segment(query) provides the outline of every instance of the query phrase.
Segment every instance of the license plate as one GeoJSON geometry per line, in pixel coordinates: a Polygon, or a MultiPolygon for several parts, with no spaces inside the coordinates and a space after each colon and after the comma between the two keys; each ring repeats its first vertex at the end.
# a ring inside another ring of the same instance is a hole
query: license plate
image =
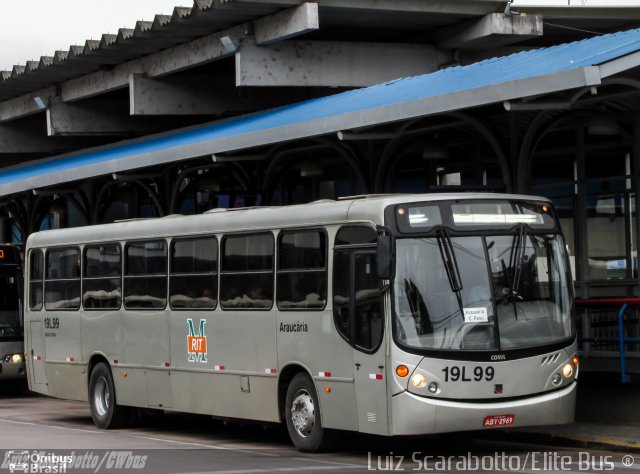
{"type": "Polygon", "coordinates": [[[515,414],[507,414],[505,415],[501,415],[489,416],[485,417],[483,423],[483,427],[487,428],[496,427],[501,427],[506,426],[513,425],[515,421],[515,414]]]}

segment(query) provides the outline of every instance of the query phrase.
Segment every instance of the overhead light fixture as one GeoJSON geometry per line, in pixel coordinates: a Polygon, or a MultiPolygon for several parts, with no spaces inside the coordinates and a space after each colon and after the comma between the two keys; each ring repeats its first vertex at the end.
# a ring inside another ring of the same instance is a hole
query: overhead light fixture
{"type": "Polygon", "coordinates": [[[589,135],[600,136],[615,136],[619,134],[619,126],[615,119],[610,114],[602,113],[593,116],[589,121],[587,127],[587,131],[589,135]]]}
{"type": "Polygon", "coordinates": [[[46,104],[45,103],[40,96],[35,96],[33,99],[34,103],[35,103],[39,110],[43,110],[47,108],[46,104]]]}
{"type": "Polygon", "coordinates": [[[236,52],[238,48],[238,47],[230,36],[223,36],[219,39],[224,49],[227,53],[232,54],[236,52]]]}
{"type": "Polygon", "coordinates": [[[227,155],[225,156],[213,154],[211,156],[213,163],[241,162],[239,161],[258,161],[263,160],[267,158],[267,154],[250,154],[242,155],[238,154],[234,155],[227,155]]]}

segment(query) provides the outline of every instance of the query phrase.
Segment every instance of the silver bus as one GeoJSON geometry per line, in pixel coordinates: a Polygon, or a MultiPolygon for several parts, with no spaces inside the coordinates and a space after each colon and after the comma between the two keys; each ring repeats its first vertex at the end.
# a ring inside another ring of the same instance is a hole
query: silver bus
{"type": "Polygon", "coordinates": [[[0,380],[15,379],[26,379],[23,343],[23,307],[22,303],[23,287],[22,266],[20,253],[18,248],[10,244],[1,244],[0,249],[0,380]]]}
{"type": "Polygon", "coordinates": [[[294,445],[304,451],[324,450],[340,429],[389,436],[567,423],[573,422],[578,368],[571,278],[566,249],[552,205],[546,199],[528,196],[476,193],[454,194],[368,196],[294,206],[209,211],[197,216],[173,216],[35,233],[27,241],[26,338],[30,390],[70,400],[88,400],[95,425],[104,429],[126,426],[136,407],[204,414],[223,418],[285,423],[294,445]]]}

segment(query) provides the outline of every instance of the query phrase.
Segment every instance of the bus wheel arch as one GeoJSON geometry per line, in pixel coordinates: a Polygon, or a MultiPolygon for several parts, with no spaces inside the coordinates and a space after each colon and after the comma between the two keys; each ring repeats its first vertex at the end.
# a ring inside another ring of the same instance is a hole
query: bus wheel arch
{"type": "Polygon", "coordinates": [[[131,407],[118,405],[111,367],[104,357],[97,356],[91,359],[90,365],[88,387],[88,398],[92,419],[97,427],[103,429],[113,429],[125,427],[131,422],[133,411],[131,407]]]}

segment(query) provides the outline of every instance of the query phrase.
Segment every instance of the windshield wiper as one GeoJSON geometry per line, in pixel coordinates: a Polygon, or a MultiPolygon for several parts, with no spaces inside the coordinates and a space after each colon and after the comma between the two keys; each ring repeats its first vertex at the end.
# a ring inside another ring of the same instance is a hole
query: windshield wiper
{"type": "Polygon", "coordinates": [[[451,239],[445,229],[439,229],[436,233],[436,237],[442,259],[447,275],[451,289],[455,293],[461,315],[464,320],[464,313],[461,292],[463,287],[455,253],[451,239]]]}
{"type": "Polygon", "coordinates": [[[522,224],[518,224],[518,232],[513,238],[509,258],[508,268],[503,259],[501,261],[503,272],[507,277],[509,286],[507,298],[504,300],[506,305],[510,300],[514,306],[514,315],[517,320],[517,310],[515,306],[515,302],[518,298],[522,299],[518,294],[521,277],[526,244],[526,227],[522,224]]]}
{"type": "Polygon", "coordinates": [[[509,259],[509,267],[512,273],[511,284],[511,288],[514,293],[516,293],[519,287],[521,276],[526,243],[526,228],[523,223],[519,225],[518,233],[514,236],[509,259]]]}

